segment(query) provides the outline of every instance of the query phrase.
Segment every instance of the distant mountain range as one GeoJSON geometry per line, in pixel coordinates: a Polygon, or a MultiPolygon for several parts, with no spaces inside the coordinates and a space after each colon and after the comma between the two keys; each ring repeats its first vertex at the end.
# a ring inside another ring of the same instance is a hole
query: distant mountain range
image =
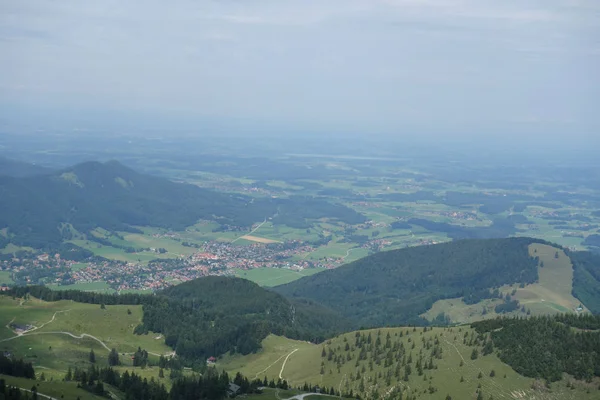
{"type": "Polygon", "coordinates": [[[323,199],[296,197],[285,199],[255,199],[248,197],[215,192],[189,184],[177,183],[161,178],[138,173],[115,161],[105,163],[87,162],[58,172],[29,176],[26,172],[32,169],[25,167],[13,175],[28,175],[24,177],[0,176],[0,229],[8,228],[4,235],[0,237],[0,247],[7,242],[39,248],[52,247],[72,238],[75,230],[81,233],[87,233],[98,227],[113,231],[138,231],[134,226],[150,226],[182,230],[202,219],[217,221],[221,224],[246,227],[273,216],[273,223],[301,227],[311,227],[310,220],[328,216],[349,223],[359,223],[365,220],[364,216],[347,207],[330,203],[323,199]]]}
{"type": "Polygon", "coordinates": [[[18,161],[7,158],[0,156],[0,176],[24,177],[37,175],[48,174],[52,172],[52,170],[47,168],[26,162],[18,161]]]}

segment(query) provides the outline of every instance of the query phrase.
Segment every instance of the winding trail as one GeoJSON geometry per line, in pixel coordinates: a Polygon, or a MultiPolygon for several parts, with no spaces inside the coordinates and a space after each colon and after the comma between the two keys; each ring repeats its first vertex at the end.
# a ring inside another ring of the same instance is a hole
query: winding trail
{"type": "MultiPolygon", "coordinates": [[[[69,336],[75,339],[80,339],[89,338],[96,341],[109,352],[112,350],[109,346],[100,339],[92,335],[85,333],[80,334],[82,335],[76,335],[70,332],[66,331],[56,331],[34,332],[33,331],[40,329],[54,321],[58,313],[67,312],[71,310],[69,309],[55,312],[51,320],[39,326],[24,332],[18,333],[14,336],[9,338],[1,339],[0,343],[10,341],[22,337],[35,335],[52,334],[61,334],[69,336]]],[[[162,354],[151,352],[147,353],[158,357],[163,356],[170,357],[175,355],[174,351],[162,354]]],[[[14,319],[5,326],[9,329],[11,329],[9,325],[15,320],[14,319]]],[[[135,354],[133,353],[121,353],[124,354],[135,354]]]]}
{"type": "Polygon", "coordinates": [[[343,260],[345,261],[347,257],[348,257],[353,250],[357,250],[359,248],[349,248],[351,249],[347,249],[346,254],[342,257],[342,261],[343,260]]]}
{"type": "Polygon", "coordinates": [[[298,347],[288,354],[284,361],[279,374],[279,378],[282,379],[283,379],[282,375],[287,362],[290,356],[299,350],[298,347]]]}

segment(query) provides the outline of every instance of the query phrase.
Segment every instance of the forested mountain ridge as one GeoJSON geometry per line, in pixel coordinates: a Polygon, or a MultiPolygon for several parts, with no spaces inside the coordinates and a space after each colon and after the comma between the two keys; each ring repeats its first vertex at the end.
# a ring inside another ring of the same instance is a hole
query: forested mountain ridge
{"type": "Polygon", "coordinates": [[[506,239],[462,240],[434,245],[416,247],[377,253],[341,267],[280,286],[274,289],[289,298],[306,298],[325,305],[364,326],[374,326],[427,323],[418,317],[439,299],[489,294],[489,289],[508,284],[519,283],[530,284],[538,279],[537,260],[529,255],[527,246],[540,240],[528,238],[510,238],[506,239]]]}
{"type": "Polygon", "coordinates": [[[239,278],[211,276],[194,280],[166,289],[157,295],[158,300],[144,304],[143,323],[135,329],[139,333],[149,331],[164,333],[165,343],[174,349],[177,354],[189,360],[201,360],[210,356],[218,356],[227,352],[247,354],[260,348],[262,340],[270,333],[303,340],[320,341],[351,327],[348,322],[335,313],[321,306],[312,303],[291,301],[276,293],[263,288],[252,282],[239,278]]]}
{"type": "Polygon", "coordinates": [[[310,226],[309,220],[328,216],[350,223],[364,222],[363,216],[345,206],[333,204],[321,199],[298,197],[254,200],[240,195],[231,195],[200,188],[194,185],[173,182],[166,179],[138,173],[115,161],[105,163],[88,162],[51,174],[18,178],[0,175],[0,229],[7,228],[7,237],[2,239],[16,244],[40,248],[52,247],[72,238],[71,226],[80,232],[87,233],[98,227],[113,231],[136,231],[135,226],[151,226],[180,230],[202,219],[214,220],[222,224],[246,227],[277,214],[277,219],[274,223],[304,226],[310,226]]]}

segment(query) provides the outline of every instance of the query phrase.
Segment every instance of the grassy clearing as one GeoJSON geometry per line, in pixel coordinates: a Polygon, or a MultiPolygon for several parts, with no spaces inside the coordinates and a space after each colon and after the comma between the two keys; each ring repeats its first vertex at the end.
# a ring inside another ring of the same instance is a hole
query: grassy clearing
{"type": "Polygon", "coordinates": [[[0,271],[0,285],[5,284],[9,285],[14,283],[11,276],[13,274],[9,271],[0,271]]]}
{"type": "Polygon", "coordinates": [[[217,366],[233,373],[239,371],[251,378],[277,379],[280,375],[296,387],[306,382],[316,385],[331,387],[347,392],[351,390],[371,399],[376,391],[381,399],[392,387],[399,387],[421,399],[445,399],[448,394],[454,399],[468,399],[476,397],[476,391],[480,385],[485,398],[518,399],[554,400],[563,399],[597,399],[598,390],[596,386],[588,395],[585,383],[576,383],[577,389],[567,389],[564,381],[553,383],[550,391],[531,388],[535,380],[521,376],[499,360],[496,355],[481,356],[474,360],[470,357],[473,347],[462,343],[465,333],[470,337],[472,330],[468,327],[450,328],[435,328],[425,333],[423,329],[401,328],[390,328],[359,332],[366,336],[371,333],[373,345],[380,330],[382,347],[389,332],[392,349],[395,343],[402,343],[408,354],[412,354],[412,373],[404,381],[404,366],[398,379],[394,373],[401,360],[395,358],[390,366],[386,367],[383,358],[379,364],[372,359],[372,351],[368,351],[366,359],[358,361],[360,351],[355,344],[356,338],[355,333],[347,333],[320,345],[295,341],[271,335],[264,340],[262,349],[259,353],[246,356],[228,356],[219,361],[217,366]],[[427,356],[423,358],[429,360],[430,350],[426,348],[426,343],[434,343],[437,339],[442,350],[442,359],[434,359],[435,369],[425,370],[422,376],[418,375],[415,365],[421,351],[427,356]],[[386,383],[386,376],[390,372],[390,380],[386,383]],[[495,376],[490,376],[493,369],[495,376]],[[326,355],[322,356],[323,349],[326,355]]]}
{"type": "Polygon", "coordinates": [[[72,265],[71,268],[72,271],[76,271],[87,268],[89,264],[87,263],[76,263],[72,265]]]}
{"type": "Polygon", "coordinates": [[[573,271],[571,261],[562,249],[556,248],[548,245],[538,244],[532,244],[529,248],[530,256],[539,256],[540,262],[540,267],[538,268],[539,278],[539,282],[535,284],[526,286],[525,288],[517,288],[515,298],[527,307],[531,308],[533,313],[534,309],[547,313],[564,312],[574,311],[579,306],[581,302],[571,295],[572,289],[573,271]]]}
{"type": "Polygon", "coordinates": [[[63,286],[55,285],[47,285],[47,287],[53,290],[72,290],[89,291],[110,293],[114,293],[116,291],[111,288],[106,282],[102,281],[95,282],[83,283],[79,283],[68,285],[61,285],[63,286]]]}
{"type": "Polygon", "coordinates": [[[0,249],[0,254],[13,254],[19,251],[26,251],[30,252],[34,250],[33,248],[29,247],[27,247],[17,246],[11,243],[10,242],[7,246],[2,249],[0,249]]]}
{"type": "Polygon", "coordinates": [[[236,270],[236,276],[250,280],[262,286],[270,287],[280,285],[294,281],[305,276],[309,276],[322,271],[325,269],[317,268],[305,269],[301,271],[297,271],[281,268],[257,268],[250,270],[236,270]]]}

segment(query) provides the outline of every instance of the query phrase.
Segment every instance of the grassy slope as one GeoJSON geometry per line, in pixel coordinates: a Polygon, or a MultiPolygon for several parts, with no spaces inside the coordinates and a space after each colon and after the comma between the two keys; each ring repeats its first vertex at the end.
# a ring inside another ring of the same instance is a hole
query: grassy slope
{"type": "MultiPolygon", "coordinates": [[[[121,354],[121,360],[126,366],[131,364],[130,357],[121,353],[132,353],[140,346],[150,352],[161,354],[168,353],[172,350],[164,344],[164,340],[155,334],[137,336],[132,333],[134,327],[140,322],[142,315],[141,306],[108,306],[103,311],[99,306],[68,301],[48,302],[32,299],[19,306],[20,301],[0,296],[0,350],[9,351],[17,357],[33,362],[37,372],[44,371],[48,378],[61,379],[69,366],[79,366],[87,369],[90,349],[94,350],[99,364],[104,365],[107,361],[108,350],[97,341],[88,337],[77,339],[64,334],[51,332],[69,332],[76,336],[87,334],[95,336],[110,348],[116,348],[121,354]],[[11,321],[20,324],[30,324],[40,328],[18,338],[7,326],[11,321]]],[[[157,369],[151,373],[159,374],[157,369]]]]}
{"type": "MultiPolygon", "coordinates": [[[[466,399],[473,398],[479,384],[481,384],[484,398],[488,399],[491,394],[497,399],[513,399],[517,398],[542,400],[575,399],[591,399],[598,395],[597,381],[590,394],[586,393],[587,387],[582,383],[577,383],[577,389],[567,389],[565,381],[553,383],[551,391],[531,389],[535,380],[520,376],[507,365],[501,362],[496,355],[481,356],[475,360],[469,359],[473,347],[463,344],[463,334],[472,330],[466,326],[454,328],[436,328],[425,333],[420,329],[414,332],[408,328],[393,328],[381,329],[383,342],[388,331],[393,341],[402,341],[408,350],[414,341],[416,347],[412,350],[413,356],[412,372],[408,382],[392,378],[391,386],[398,386],[417,395],[419,399],[444,399],[448,393],[455,399],[466,399]],[[415,366],[417,355],[423,347],[422,338],[434,340],[437,334],[443,349],[443,358],[435,361],[437,369],[424,371],[427,381],[417,374],[415,366]],[[431,395],[427,390],[431,384],[437,391],[431,395]],[[397,336],[400,331],[410,333],[401,338],[397,336]],[[496,374],[494,378],[489,376],[492,368],[496,374]],[[484,377],[477,378],[480,371],[484,377]],[[462,358],[465,365],[459,366],[462,358]],[[464,376],[464,383],[459,381],[464,376]]],[[[359,381],[350,379],[364,366],[365,370],[362,374],[365,380],[366,390],[376,390],[383,396],[391,387],[386,385],[384,378],[378,377],[378,384],[374,382],[375,377],[386,373],[383,362],[379,365],[373,363],[373,370],[369,371],[368,358],[357,368],[355,364],[359,351],[354,348],[355,333],[347,333],[319,346],[270,335],[263,343],[264,348],[260,353],[244,356],[228,356],[219,361],[218,366],[232,372],[240,371],[249,377],[265,377],[277,379],[280,375],[294,385],[301,385],[305,382],[330,387],[334,387],[346,391],[353,390],[355,394],[359,389],[359,381]],[[337,354],[346,357],[350,354],[352,359],[342,364],[338,370],[334,360],[328,361],[327,357],[321,357],[323,346],[327,352],[331,349],[337,354]],[[345,345],[344,336],[351,347],[348,352],[344,351],[345,345]],[[324,375],[319,374],[322,361],[324,365],[324,375]],[[281,369],[286,360],[285,368],[281,369]]],[[[371,333],[375,341],[377,330],[364,331],[364,334],[371,333]]],[[[394,364],[390,370],[396,369],[394,364]]]]}
{"type": "MultiPolygon", "coordinates": [[[[500,288],[501,293],[509,294],[516,290],[514,297],[534,315],[562,312],[572,312],[580,305],[580,301],[571,295],[572,288],[573,272],[571,261],[562,249],[543,244],[536,243],[529,246],[529,252],[531,256],[538,256],[544,267],[538,267],[539,282],[521,288],[517,285],[507,286],[500,288]],[[555,258],[557,251],[559,256],[555,258]]],[[[444,312],[454,323],[467,323],[482,319],[495,318],[497,315],[493,308],[503,300],[485,300],[476,304],[470,305],[465,304],[461,298],[437,301],[423,316],[430,320],[436,317],[439,313],[444,312]],[[485,307],[488,313],[482,316],[482,311],[485,307]]],[[[515,311],[512,315],[524,315],[519,311],[515,311]]]]}

